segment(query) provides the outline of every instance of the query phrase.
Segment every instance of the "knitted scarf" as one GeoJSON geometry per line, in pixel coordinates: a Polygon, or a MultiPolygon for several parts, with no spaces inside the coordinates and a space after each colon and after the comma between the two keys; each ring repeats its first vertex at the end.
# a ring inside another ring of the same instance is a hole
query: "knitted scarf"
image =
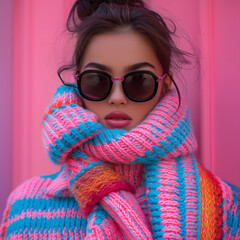
{"type": "MultiPolygon", "coordinates": [[[[81,103],[71,87],[60,86],[55,94],[47,110],[43,123],[43,139],[50,158],[55,164],[63,164],[62,179],[50,189],[57,197],[72,196],[78,201],[82,213],[89,221],[87,234],[90,239],[101,239],[99,231],[94,231],[103,220],[108,224],[108,231],[112,231],[112,239],[165,239],[200,238],[200,186],[198,174],[198,167],[193,154],[197,147],[196,141],[192,130],[189,109],[183,99],[178,110],[179,99],[176,90],[170,90],[153,109],[142,123],[129,131],[121,129],[105,129],[97,121],[96,115],[81,107],[81,103]]],[[[220,221],[215,224],[216,218],[212,218],[217,229],[221,225],[220,221]]]]}

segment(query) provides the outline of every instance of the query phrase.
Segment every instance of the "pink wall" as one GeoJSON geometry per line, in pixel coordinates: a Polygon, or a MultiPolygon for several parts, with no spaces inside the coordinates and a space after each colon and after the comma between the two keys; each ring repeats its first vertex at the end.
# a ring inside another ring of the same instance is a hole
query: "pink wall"
{"type": "MultiPolygon", "coordinates": [[[[181,94],[187,98],[192,114],[193,123],[199,146],[197,154],[198,160],[203,162],[205,166],[221,177],[240,186],[240,177],[238,173],[240,169],[240,151],[238,137],[240,133],[239,119],[240,115],[240,108],[236,106],[240,99],[240,82],[236,79],[240,79],[239,64],[240,49],[238,44],[240,41],[239,24],[240,1],[232,0],[230,4],[223,0],[201,0],[196,1],[188,0],[173,0],[169,1],[161,0],[151,1],[151,7],[164,16],[168,16],[174,20],[178,26],[180,38],[178,44],[191,52],[193,46],[202,66],[182,70],[184,86],[178,78],[177,82],[181,89],[181,94]]],[[[12,178],[14,187],[24,180],[32,176],[54,172],[57,168],[48,159],[41,141],[41,123],[44,109],[50,100],[56,86],[60,84],[56,74],[57,68],[68,59],[71,52],[71,41],[63,31],[67,13],[72,3],[68,0],[45,0],[39,1],[23,0],[14,2],[14,24],[13,33],[14,37],[13,52],[14,59],[13,64],[13,156],[12,178]]]]}
{"type": "Polygon", "coordinates": [[[201,12],[200,31],[201,37],[202,59],[201,66],[202,70],[201,99],[201,110],[202,136],[201,141],[202,145],[203,159],[205,165],[215,173],[223,178],[240,186],[240,145],[238,140],[240,131],[239,121],[240,117],[240,110],[239,106],[240,98],[240,83],[238,80],[240,77],[239,65],[240,67],[240,46],[239,48],[240,34],[239,30],[240,24],[240,2],[236,0],[227,3],[225,0],[211,1],[204,0],[201,6],[201,12]]]}
{"type": "Polygon", "coordinates": [[[13,73],[13,99],[14,103],[13,108],[13,130],[14,134],[13,143],[13,173],[12,178],[14,187],[24,180],[32,176],[52,173],[58,169],[48,159],[42,144],[41,135],[41,124],[44,110],[52,96],[56,88],[60,83],[56,73],[59,66],[64,63],[68,51],[71,52],[71,48],[67,45],[65,34],[62,32],[64,28],[67,11],[71,5],[70,1],[49,0],[36,1],[28,0],[14,1],[14,27],[13,31],[14,37],[13,52],[14,50],[13,73]]]}
{"type": "Polygon", "coordinates": [[[11,93],[12,89],[12,4],[13,6],[12,0],[5,0],[0,2],[0,28],[2,35],[0,39],[0,71],[1,75],[0,86],[0,111],[1,109],[0,118],[0,151],[1,155],[0,162],[0,216],[1,216],[6,203],[7,196],[9,195],[11,188],[11,172],[12,134],[12,124],[11,126],[12,112],[11,110],[12,106],[12,97],[11,93]]]}
{"type": "Polygon", "coordinates": [[[213,92],[213,128],[213,159],[217,159],[213,163],[213,168],[216,173],[226,179],[231,180],[239,185],[240,185],[240,143],[239,139],[240,133],[240,80],[240,30],[240,2],[236,0],[226,4],[226,1],[223,0],[214,2],[215,15],[214,13],[214,38],[213,36],[214,45],[213,52],[214,50],[213,67],[214,71],[213,92]]]}

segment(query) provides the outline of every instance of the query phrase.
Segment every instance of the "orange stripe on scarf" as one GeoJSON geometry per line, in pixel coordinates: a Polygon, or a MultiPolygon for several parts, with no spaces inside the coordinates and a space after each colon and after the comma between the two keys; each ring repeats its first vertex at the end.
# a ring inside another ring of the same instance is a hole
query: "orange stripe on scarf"
{"type": "Polygon", "coordinates": [[[222,197],[222,190],[220,185],[217,180],[212,173],[205,169],[198,163],[197,166],[199,173],[200,183],[201,201],[200,226],[200,239],[204,240],[208,240],[221,239],[223,232],[222,226],[223,218],[222,219],[223,210],[221,204],[223,200],[222,197]]]}
{"type": "Polygon", "coordinates": [[[86,217],[90,213],[92,209],[101,199],[109,194],[109,193],[122,190],[129,191],[133,193],[135,190],[128,181],[123,178],[120,174],[116,172],[105,164],[101,164],[93,167],[87,170],[73,182],[71,190],[75,198],[78,202],[80,208],[84,217],[86,217]]]}

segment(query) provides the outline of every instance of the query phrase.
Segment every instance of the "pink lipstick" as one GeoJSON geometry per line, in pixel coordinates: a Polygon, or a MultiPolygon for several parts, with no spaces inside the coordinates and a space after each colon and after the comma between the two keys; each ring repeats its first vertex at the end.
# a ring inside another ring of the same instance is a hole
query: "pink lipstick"
{"type": "Polygon", "coordinates": [[[126,114],[122,112],[114,111],[116,112],[112,112],[108,114],[105,118],[106,123],[111,127],[117,128],[121,128],[125,127],[130,124],[132,120],[131,117],[130,117],[126,114]]]}

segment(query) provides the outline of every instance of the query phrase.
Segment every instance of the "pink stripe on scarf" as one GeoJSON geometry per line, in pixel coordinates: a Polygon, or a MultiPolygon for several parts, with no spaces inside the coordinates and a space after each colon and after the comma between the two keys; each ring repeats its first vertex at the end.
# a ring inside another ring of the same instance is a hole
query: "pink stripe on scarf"
{"type": "Polygon", "coordinates": [[[148,224],[145,217],[142,212],[140,207],[134,196],[130,192],[122,191],[117,192],[113,192],[108,195],[108,197],[103,198],[100,202],[101,205],[108,214],[115,220],[126,235],[127,239],[152,239],[151,233],[148,228],[148,224]]]}
{"type": "Polygon", "coordinates": [[[52,231],[51,228],[48,232],[44,231],[43,233],[36,233],[36,229],[32,234],[32,229],[25,229],[23,233],[13,234],[9,235],[7,239],[5,240],[15,240],[24,239],[39,240],[52,239],[50,240],[68,239],[69,236],[71,240],[72,239],[84,239],[86,234],[84,233],[81,234],[77,232],[76,227],[74,229],[74,233],[69,231],[67,232],[66,233],[66,228],[64,227],[62,232],[50,232],[52,231]],[[26,230],[28,230],[28,233],[26,233],[26,230]]]}
{"type": "MultiPolygon", "coordinates": [[[[158,106],[160,107],[154,109],[152,113],[138,126],[128,133],[127,133],[120,137],[117,141],[113,140],[110,142],[105,142],[103,146],[100,142],[98,145],[84,144],[84,149],[86,153],[90,155],[94,155],[98,159],[102,159],[107,162],[118,163],[123,163],[127,164],[135,161],[137,157],[145,155],[145,152],[150,152],[154,151],[152,146],[162,148],[163,147],[160,141],[164,141],[165,143],[169,143],[169,140],[166,139],[166,136],[170,136],[170,132],[174,131],[174,127],[178,127],[177,123],[183,122],[183,118],[189,118],[187,108],[180,108],[173,118],[169,114],[162,113],[162,106],[158,106]],[[123,151],[119,151],[120,147],[124,145],[123,151]],[[159,129],[163,130],[163,134],[159,134],[159,129]],[[161,121],[159,116],[163,117],[161,121]],[[156,120],[154,116],[158,116],[156,120]]],[[[162,158],[166,159],[173,158],[180,155],[185,155],[190,152],[197,148],[197,146],[195,138],[191,131],[190,124],[186,123],[184,125],[190,125],[183,130],[184,134],[188,133],[187,137],[184,136],[184,143],[180,145],[178,143],[178,146],[162,158]]],[[[164,149],[164,151],[168,152],[168,149],[164,149]]],[[[171,109],[171,104],[168,104],[170,107],[171,109]]],[[[172,109],[176,110],[175,108],[172,109]]]]}
{"type": "Polygon", "coordinates": [[[197,180],[195,176],[195,171],[193,163],[194,161],[193,156],[187,155],[182,162],[183,163],[183,167],[185,179],[185,183],[186,189],[185,187],[186,194],[186,198],[185,202],[186,206],[186,238],[189,239],[195,239],[197,236],[198,232],[197,232],[199,220],[198,217],[199,210],[198,208],[198,204],[200,204],[200,201],[196,187],[198,184],[197,185],[197,180]]]}
{"type": "MultiPolygon", "coordinates": [[[[230,210],[233,203],[233,195],[231,187],[229,186],[225,183],[218,177],[216,177],[222,189],[223,196],[225,203],[223,204],[223,208],[225,213],[223,215],[223,230],[224,234],[228,233],[229,232],[229,228],[227,222],[227,214],[225,214],[229,211],[230,214],[230,210]]],[[[227,235],[226,235],[223,237],[231,237],[227,235]]]]}
{"type": "Polygon", "coordinates": [[[158,205],[161,206],[160,210],[162,213],[160,217],[164,220],[160,223],[164,225],[162,230],[163,234],[162,237],[165,239],[173,239],[171,238],[183,239],[180,235],[181,232],[179,219],[181,218],[179,214],[180,210],[178,208],[179,203],[178,202],[179,198],[177,194],[175,194],[179,192],[178,188],[177,175],[177,164],[175,160],[170,159],[165,161],[165,160],[161,161],[160,166],[158,171],[159,173],[159,179],[158,183],[159,187],[155,188],[161,193],[157,196],[159,200],[158,205]]]}
{"type": "Polygon", "coordinates": [[[27,210],[26,212],[22,212],[20,215],[16,215],[16,216],[10,219],[9,218],[8,225],[10,225],[16,221],[17,221],[26,217],[29,218],[31,218],[33,221],[35,218],[39,218],[42,217],[48,219],[57,217],[58,218],[62,218],[66,217],[68,218],[70,217],[75,218],[79,218],[79,220],[82,216],[81,212],[78,210],[68,209],[57,210],[49,209],[45,211],[37,210],[27,210]]]}

